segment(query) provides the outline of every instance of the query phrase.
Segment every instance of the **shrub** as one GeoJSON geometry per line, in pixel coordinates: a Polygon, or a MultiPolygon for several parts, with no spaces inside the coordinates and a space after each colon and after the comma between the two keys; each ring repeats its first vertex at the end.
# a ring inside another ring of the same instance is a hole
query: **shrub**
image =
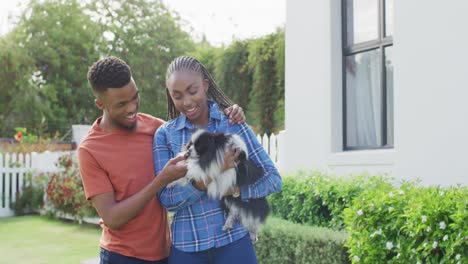
{"type": "Polygon", "coordinates": [[[42,176],[33,177],[33,173],[28,172],[23,180],[23,184],[21,190],[17,194],[16,201],[11,205],[15,215],[22,215],[32,213],[40,209],[44,204],[44,189],[41,185],[42,176]]]}
{"type": "Polygon", "coordinates": [[[59,172],[49,174],[49,180],[46,193],[47,193],[47,202],[53,213],[62,213],[69,214],[76,219],[81,219],[85,216],[98,216],[91,202],[86,200],[76,158],[73,154],[69,155],[65,155],[59,158],[59,166],[62,170],[59,172]]]}
{"type": "Polygon", "coordinates": [[[309,172],[301,171],[297,173],[283,178],[283,182],[282,191],[269,196],[269,200],[273,213],[282,218],[293,222],[315,226],[327,227],[339,230],[344,229],[344,225],[342,215],[343,210],[351,205],[352,200],[365,190],[374,188],[380,185],[391,186],[390,178],[383,176],[364,176],[336,177],[328,176],[320,172],[309,172]]]}
{"type": "Polygon", "coordinates": [[[354,263],[468,263],[468,188],[459,186],[444,188],[438,186],[428,187],[422,187],[414,183],[404,183],[399,187],[383,186],[373,189],[369,189],[356,198],[350,209],[345,209],[344,218],[349,236],[346,245],[354,263]]]}
{"type": "Polygon", "coordinates": [[[345,232],[335,231],[327,228],[304,226],[276,218],[270,217],[265,225],[259,235],[259,240],[255,245],[256,252],[260,263],[265,264],[275,263],[280,264],[298,264],[321,263],[349,263],[348,256],[344,247],[346,236],[345,232]]]}

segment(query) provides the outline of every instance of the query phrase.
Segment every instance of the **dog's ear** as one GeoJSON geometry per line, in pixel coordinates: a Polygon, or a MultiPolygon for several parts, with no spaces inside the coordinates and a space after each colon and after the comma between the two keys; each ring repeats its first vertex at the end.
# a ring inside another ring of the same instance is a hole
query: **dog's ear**
{"type": "MultiPolygon", "coordinates": [[[[236,168],[236,181],[238,186],[244,186],[249,185],[254,183],[263,176],[264,172],[262,168],[261,167],[257,167],[253,162],[249,160],[244,158],[243,160],[240,160],[236,168]]],[[[241,156],[242,154],[245,156],[245,152],[241,152],[241,156]]]]}
{"type": "Polygon", "coordinates": [[[245,152],[243,151],[241,151],[238,157],[239,162],[242,162],[246,160],[247,158],[247,156],[245,152]]]}
{"type": "Polygon", "coordinates": [[[209,166],[216,158],[216,154],[217,152],[214,138],[208,133],[202,133],[197,139],[194,143],[194,147],[199,157],[199,161],[200,165],[203,169],[209,166]]]}
{"type": "Polygon", "coordinates": [[[194,143],[194,147],[198,155],[204,155],[209,150],[210,146],[210,144],[214,144],[213,143],[208,134],[204,133],[199,136],[198,137],[194,143]]]}
{"type": "Polygon", "coordinates": [[[216,146],[225,146],[228,140],[228,138],[225,134],[221,133],[213,133],[212,135],[215,142],[216,146]]]}

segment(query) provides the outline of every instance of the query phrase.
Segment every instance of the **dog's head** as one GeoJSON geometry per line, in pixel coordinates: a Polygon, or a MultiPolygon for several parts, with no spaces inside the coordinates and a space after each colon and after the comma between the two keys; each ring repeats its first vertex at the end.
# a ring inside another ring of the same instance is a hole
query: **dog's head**
{"type": "Polygon", "coordinates": [[[192,164],[196,164],[206,173],[214,177],[218,175],[223,164],[225,152],[231,149],[239,149],[240,151],[237,162],[236,175],[237,173],[237,184],[240,186],[251,184],[263,176],[263,169],[256,166],[249,160],[247,149],[247,146],[239,135],[219,133],[212,133],[202,130],[197,130],[192,134],[191,141],[187,146],[188,147],[186,155],[192,164]]]}
{"type": "Polygon", "coordinates": [[[223,162],[223,158],[225,147],[229,140],[228,136],[222,133],[212,133],[202,130],[196,130],[191,137],[191,141],[188,146],[187,155],[189,159],[198,159],[199,164],[202,168],[206,167],[210,164],[216,162],[218,163],[223,162]]]}

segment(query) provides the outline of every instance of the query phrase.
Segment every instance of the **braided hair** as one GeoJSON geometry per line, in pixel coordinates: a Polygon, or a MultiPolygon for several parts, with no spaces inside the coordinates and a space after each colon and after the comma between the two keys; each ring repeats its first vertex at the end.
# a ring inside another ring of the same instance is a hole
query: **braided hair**
{"type": "MultiPolygon", "coordinates": [[[[166,73],[166,84],[172,74],[177,71],[186,70],[191,70],[197,72],[201,74],[202,78],[208,80],[209,84],[207,94],[208,98],[216,102],[220,107],[223,110],[233,105],[232,101],[219,88],[213,79],[211,75],[204,65],[196,59],[192,57],[186,56],[181,56],[173,60],[168,67],[166,73]]],[[[170,95],[168,88],[166,88],[167,101],[168,105],[168,120],[178,117],[180,113],[176,108],[174,103],[170,95]]]]}

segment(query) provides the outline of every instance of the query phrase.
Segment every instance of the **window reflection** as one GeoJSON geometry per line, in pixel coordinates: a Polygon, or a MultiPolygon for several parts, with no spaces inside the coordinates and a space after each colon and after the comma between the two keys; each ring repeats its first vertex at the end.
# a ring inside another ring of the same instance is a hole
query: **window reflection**
{"type": "Polygon", "coordinates": [[[348,147],[376,147],[382,145],[382,111],[382,91],[380,87],[380,60],[378,50],[371,50],[371,51],[360,53],[346,57],[346,142],[348,147]]]}
{"type": "Polygon", "coordinates": [[[364,42],[377,39],[378,37],[378,0],[346,0],[347,8],[347,22],[347,44],[350,45],[364,42]]]}

